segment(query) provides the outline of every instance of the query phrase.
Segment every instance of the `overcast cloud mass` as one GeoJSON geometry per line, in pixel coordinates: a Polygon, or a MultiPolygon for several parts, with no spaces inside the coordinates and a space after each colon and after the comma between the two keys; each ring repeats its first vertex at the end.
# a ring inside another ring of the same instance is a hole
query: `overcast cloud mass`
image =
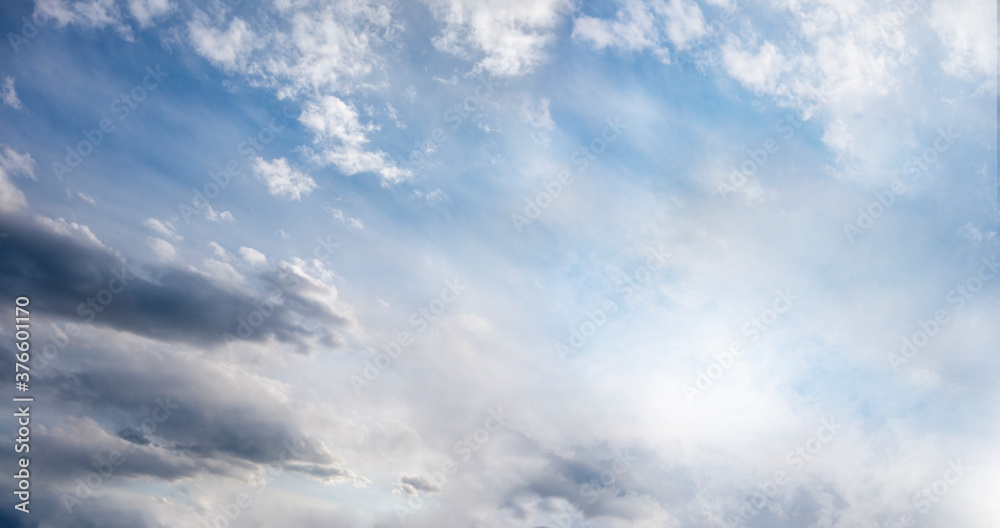
{"type": "Polygon", "coordinates": [[[3,409],[1,526],[42,527],[898,528],[1000,527],[1000,254],[997,170],[997,5],[985,0],[38,0],[1,3],[0,21],[0,392],[15,398],[15,298],[31,299],[31,513],[17,510],[14,403],[3,409]]]}

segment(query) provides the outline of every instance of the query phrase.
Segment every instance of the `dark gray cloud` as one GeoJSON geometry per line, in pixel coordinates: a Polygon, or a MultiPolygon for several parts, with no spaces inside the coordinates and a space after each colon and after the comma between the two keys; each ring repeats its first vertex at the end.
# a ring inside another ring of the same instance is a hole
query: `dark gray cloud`
{"type": "Polygon", "coordinates": [[[119,437],[129,442],[139,445],[149,445],[150,441],[145,436],[139,428],[131,426],[121,430],[117,433],[119,437]]]}
{"type": "Polygon", "coordinates": [[[68,489],[73,489],[76,478],[85,478],[88,473],[97,472],[107,478],[146,477],[152,476],[167,481],[173,481],[198,474],[203,464],[189,457],[179,457],[165,449],[138,445],[127,442],[105,431],[91,419],[72,419],[63,425],[56,427],[46,427],[35,432],[33,450],[46,455],[37,457],[34,463],[46,482],[53,484],[64,481],[68,489]]]}
{"type": "Polygon", "coordinates": [[[80,338],[71,357],[68,353],[55,368],[45,372],[38,384],[49,402],[69,416],[94,417],[89,421],[54,431],[39,441],[49,444],[45,449],[52,474],[65,478],[93,470],[92,458],[104,458],[113,450],[130,452],[116,475],[150,476],[170,481],[204,472],[241,479],[265,465],[275,465],[323,482],[365,481],[307,432],[307,427],[284,407],[281,390],[261,384],[261,380],[232,365],[201,361],[164,345],[150,345],[146,339],[122,336],[124,343],[107,341],[92,345],[80,338]],[[155,347],[136,354],[134,343],[155,347]]]}
{"type": "Polygon", "coordinates": [[[85,227],[73,226],[43,218],[14,217],[0,213],[0,223],[9,235],[3,242],[3,257],[0,261],[0,296],[29,295],[35,309],[82,323],[87,322],[161,340],[208,345],[224,342],[227,333],[235,339],[257,341],[273,338],[281,342],[295,344],[304,352],[311,337],[317,337],[323,346],[336,347],[342,342],[335,331],[349,323],[349,317],[308,296],[317,287],[291,271],[266,271],[260,278],[264,287],[259,298],[218,285],[204,275],[190,270],[168,267],[141,270],[127,264],[119,254],[89,237],[85,227]],[[284,293],[284,303],[273,310],[268,301],[276,287],[284,293]]]}

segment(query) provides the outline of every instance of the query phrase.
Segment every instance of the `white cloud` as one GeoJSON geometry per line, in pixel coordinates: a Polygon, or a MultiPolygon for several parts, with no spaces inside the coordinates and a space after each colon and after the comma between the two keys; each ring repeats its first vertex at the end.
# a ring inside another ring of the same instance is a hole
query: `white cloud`
{"type": "Polygon", "coordinates": [[[150,25],[153,19],[166,14],[173,10],[174,7],[170,0],[129,0],[128,5],[129,10],[132,15],[139,23],[143,27],[150,25]]]}
{"type": "Polygon", "coordinates": [[[668,4],[662,5],[659,10],[666,18],[666,33],[671,42],[680,50],[684,50],[689,43],[703,36],[706,32],[705,20],[697,3],[689,0],[671,0],[668,4]]]}
{"type": "Polygon", "coordinates": [[[333,216],[333,217],[341,222],[346,224],[350,227],[357,229],[363,229],[364,227],[360,219],[348,217],[339,209],[335,208],[328,204],[327,204],[322,208],[333,216]]]}
{"type": "Polygon", "coordinates": [[[193,47],[214,64],[230,72],[237,72],[245,76],[250,84],[272,89],[280,99],[306,99],[305,111],[300,119],[317,134],[314,144],[316,162],[335,166],[345,174],[372,172],[379,174],[385,183],[394,183],[409,178],[410,171],[399,168],[384,152],[366,150],[367,133],[379,129],[370,125],[361,125],[356,110],[339,98],[345,93],[354,92],[377,67],[380,60],[376,50],[382,43],[395,39],[401,28],[384,5],[364,0],[305,10],[291,11],[292,4],[278,4],[279,15],[252,21],[259,27],[255,30],[248,21],[236,17],[226,26],[198,10],[189,24],[189,33],[193,47]]]}
{"type": "Polygon", "coordinates": [[[430,192],[425,192],[418,190],[413,191],[411,198],[423,199],[432,204],[435,203],[441,202],[448,199],[448,195],[438,188],[430,192]]]}
{"type": "Polygon", "coordinates": [[[267,265],[267,257],[261,252],[253,248],[242,246],[238,251],[242,259],[251,266],[256,267],[261,267],[267,265]]]}
{"type": "Polygon", "coordinates": [[[823,142],[840,156],[849,156],[853,153],[854,139],[850,133],[844,121],[840,119],[836,119],[827,127],[821,139],[823,142]]]}
{"type": "Polygon", "coordinates": [[[180,259],[179,254],[174,246],[169,242],[163,239],[155,237],[147,237],[146,241],[147,245],[161,262],[167,263],[178,262],[180,259]]]}
{"type": "Polygon", "coordinates": [[[97,28],[118,23],[120,19],[120,14],[113,0],[74,1],[70,0],[37,0],[36,9],[50,17],[60,26],[71,24],[78,24],[86,27],[97,28]]]}
{"type": "Polygon", "coordinates": [[[574,20],[572,37],[577,39],[589,42],[594,48],[599,49],[609,47],[635,51],[656,47],[659,41],[659,33],[656,26],[657,22],[653,13],[645,2],[638,0],[630,0],[617,11],[615,20],[606,20],[585,15],[581,15],[574,20]]]}
{"type": "Polygon", "coordinates": [[[219,244],[217,242],[211,241],[208,244],[208,246],[213,252],[216,256],[224,260],[228,260],[231,258],[227,251],[219,244]]]}
{"type": "Polygon", "coordinates": [[[545,50],[552,38],[562,12],[570,7],[568,0],[427,0],[435,17],[444,24],[440,35],[432,40],[438,49],[462,58],[479,57],[475,69],[499,76],[514,76],[526,74],[544,62],[546,57],[545,50]]]}
{"type": "Polygon", "coordinates": [[[26,197],[20,189],[11,181],[8,171],[0,167],[0,209],[7,211],[15,211],[24,209],[27,205],[26,197]]]}
{"type": "Polygon", "coordinates": [[[398,183],[411,177],[412,173],[407,169],[401,169],[382,151],[371,152],[363,149],[368,140],[364,133],[377,129],[372,124],[362,125],[356,109],[335,96],[326,96],[305,106],[299,120],[315,134],[315,145],[319,150],[315,156],[317,161],[335,166],[346,175],[368,172],[373,172],[380,175],[384,184],[398,183]]]}
{"type": "Polygon", "coordinates": [[[789,68],[786,60],[773,43],[765,41],[756,52],[748,51],[738,39],[734,37],[728,40],[722,50],[722,59],[729,74],[752,90],[763,93],[775,91],[781,74],[789,68]]]}
{"type": "Polygon", "coordinates": [[[15,82],[13,77],[7,76],[4,80],[2,88],[0,91],[0,100],[4,104],[13,108],[18,109],[22,109],[22,104],[16,92],[14,82],[15,82]]]}
{"type": "Polygon", "coordinates": [[[203,263],[203,268],[202,272],[209,277],[217,284],[226,286],[233,290],[242,291],[249,291],[250,289],[245,276],[235,269],[230,263],[221,261],[214,259],[205,259],[203,263]]]}
{"type": "Polygon", "coordinates": [[[942,68],[948,73],[966,80],[988,83],[996,93],[997,51],[996,45],[997,33],[997,3],[978,0],[957,0],[946,2],[934,2],[930,18],[932,25],[949,51],[949,55],[942,63],[942,68]]]}
{"type": "Polygon", "coordinates": [[[77,192],[78,197],[91,205],[96,207],[96,200],[92,197],[86,194],[81,192],[77,192]]]}
{"type": "Polygon", "coordinates": [[[574,20],[573,37],[591,44],[596,50],[608,47],[631,51],[639,51],[650,49],[662,62],[669,62],[670,53],[665,41],[671,42],[678,50],[684,50],[689,44],[705,35],[707,31],[703,15],[697,4],[688,0],[653,1],[627,0],[617,12],[613,20],[602,19],[584,15],[579,16],[574,20]]]}
{"type": "Polygon", "coordinates": [[[27,202],[24,194],[12,181],[11,176],[21,176],[36,179],[34,172],[34,160],[28,153],[20,154],[8,146],[4,146],[0,154],[0,209],[11,211],[27,208],[27,202]]]}
{"type": "Polygon", "coordinates": [[[212,221],[221,222],[233,222],[234,218],[230,211],[226,211],[218,212],[213,209],[210,205],[206,205],[205,214],[205,218],[212,221]]]}
{"type": "Polygon", "coordinates": [[[33,180],[37,179],[34,171],[35,161],[29,153],[19,153],[8,146],[4,146],[2,152],[0,152],[0,168],[2,168],[11,174],[27,177],[33,180]]]}
{"type": "Polygon", "coordinates": [[[374,49],[384,41],[393,38],[399,29],[386,8],[370,0],[339,3],[310,10],[300,9],[292,11],[279,5],[279,16],[256,20],[257,32],[250,28],[250,23],[237,17],[226,27],[214,23],[202,12],[197,12],[189,25],[192,43],[200,53],[216,63],[247,76],[251,83],[274,89],[280,98],[314,97],[341,91],[352,91],[362,79],[373,71],[379,59],[374,49]]]}
{"type": "Polygon", "coordinates": [[[168,239],[175,241],[182,241],[183,237],[179,235],[175,227],[169,222],[161,222],[153,218],[149,218],[144,223],[145,226],[168,239]]]}
{"type": "Polygon", "coordinates": [[[131,41],[133,38],[132,29],[123,23],[121,13],[114,0],[97,0],[83,1],[61,0],[37,0],[35,9],[54,20],[56,26],[77,25],[89,29],[97,29],[110,26],[125,39],[131,41]]]}
{"type": "Polygon", "coordinates": [[[525,100],[522,109],[522,117],[527,124],[534,128],[548,130],[553,130],[555,125],[550,113],[550,102],[548,98],[541,98],[537,103],[533,103],[529,100],[525,100]]]}
{"type": "Polygon", "coordinates": [[[401,129],[405,129],[407,127],[406,123],[399,120],[398,112],[394,106],[388,102],[386,104],[386,115],[394,122],[396,127],[401,129]]]}
{"type": "Polygon", "coordinates": [[[313,179],[305,174],[292,168],[284,157],[267,162],[258,156],[253,162],[252,169],[257,177],[266,183],[270,194],[276,196],[286,196],[294,200],[299,200],[303,195],[307,195],[317,187],[313,179]]]}
{"type": "Polygon", "coordinates": [[[247,23],[238,17],[234,17],[227,29],[223,30],[212,26],[208,16],[203,11],[196,11],[188,25],[189,34],[196,51],[213,63],[226,69],[234,69],[243,65],[252,49],[256,38],[247,23]]]}
{"type": "Polygon", "coordinates": [[[294,52],[278,57],[273,72],[284,76],[291,82],[293,90],[325,89],[332,90],[348,87],[344,85],[370,74],[377,60],[371,45],[378,43],[390,28],[391,17],[365,2],[357,2],[328,8],[320,12],[306,13],[296,13],[292,19],[291,46],[294,52]]]}

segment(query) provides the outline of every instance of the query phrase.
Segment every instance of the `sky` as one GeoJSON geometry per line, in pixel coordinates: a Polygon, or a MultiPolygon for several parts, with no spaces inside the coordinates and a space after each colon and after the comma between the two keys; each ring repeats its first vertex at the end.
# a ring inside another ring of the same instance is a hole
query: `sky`
{"type": "MultiPolygon", "coordinates": [[[[624,0],[595,2],[570,0],[39,0],[1,3],[0,15],[0,376],[5,397],[26,396],[15,385],[15,298],[30,299],[30,506],[11,492],[17,480],[7,478],[0,524],[13,527],[426,527],[519,528],[716,527],[985,528],[1000,525],[1000,355],[1000,255],[997,170],[997,5],[983,0],[624,0]]],[[[18,425],[9,413],[3,422],[2,471],[16,474],[18,425]]]]}

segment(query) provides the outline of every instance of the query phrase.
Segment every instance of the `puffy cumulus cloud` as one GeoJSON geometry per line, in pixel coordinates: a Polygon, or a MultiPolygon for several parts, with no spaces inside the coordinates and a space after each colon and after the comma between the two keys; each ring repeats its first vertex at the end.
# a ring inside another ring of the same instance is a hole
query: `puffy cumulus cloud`
{"type": "MultiPolygon", "coordinates": [[[[346,175],[370,172],[379,175],[386,184],[402,181],[411,175],[409,170],[398,167],[383,151],[367,148],[369,133],[378,131],[377,127],[362,124],[356,110],[342,99],[345,95],[356,91],[367,82],[366,78],[380,67],[380,49],[384,44],[395,40],[400,28],[385,5],[367,1],[322,5],[311,3],[277,4],[274,15],[245,20],[237,16],[225,23],[225,15],[220,15],[216,21],[201,11],[196,12],[189,23],[190,40],[196,51],[224,70],[243,75],[251,85],[272,89],[280,99],[301,99],[305,101],[301,121],[316,134],[313,149],[314,159],[323,164],[335,166],[346,175]]],[[[313,188],[311,178],[290,169],[283,160],[272,160],[264,172],[275,175],[268,180],[271,192],[298,198],[313,188]]]]}
{"type": "Polygon", "coordinates": [[[204,12],[197,10],[188,25],[188,29],[191,41],[196,51],[213,63],[226,69],[234,69],[244,66],[248,57],[255,44],[256,38],[247,23],[239,17],[234,17],[225,28],[215,26],[204,12]]]}
{"type": "Polygon", "coordinates": [[[161,263],[180,263],[181,259],[180,255],[175,247],[169,242],[163,239],[155,237],[147,237],[146,241],[149,248],[161,263]]]}
{"type": "Polygon", "coordinates": [[[635,51],[650,49],[664,57],[668,54],[665,42],[670,42],[678,53],[685,53],[715,64],[749,89],[761,95],[772,96],[782,104],[799,109],[808,116],[825,104],[852,98],[886,94],[900,86],[896,74],[911,61],[914,50],[907,38],[908,29],[918,16],[898,6],[857,0],[849,2],[801,2],[747,3],[713,2],[716,11],[706,18],[697,3],[687,0],[629,0],[621,3],[612,19],[581,15],[574,20],[574,37],[598,48],[611,47],[635,51]],[[780,32],[771,32],[768,23],[785,28],[780,32]],[[687,51],[694,43],[705,44],[687,51]]]}
{"type": "Polygon", "coordinates": [[[789,68],[787,61],[772,42],[764,42],[757,51],[747,50],[737,38],[731,38],[722,49],[722,59],[729,74],[742,83],[756,91],[765,93],[774,91],[778,85],[781,74],[789,68]]]}
{"type": "Polygon", "coordinates": [[[253,161],[251,168],[257,177],[266,183],[269,193],[276,196],[286,196],[291,199],[298,200],[304,195],[308,195],[312,190],[316,188],[316,184],[311,177],[291,167],[285,158],[279,158],[268,162],[259,157],[253,161]]]}
{"type": "Polygon", "coordinates": [[[476,60],[476,69],[498,76],[519,76],[530,72],[546,61],[546,48],[552,40],[563,13],[572,8],[569,0],[520,0],[512,1],[490,0],[427,0],[436,19],[443,24],[440,35],[434,37],[433,44],[439,49],[459,57],[476,60]]]}
{"type": "Polygon", "coordinates": [[[280,95],[291,96],[299,92],[318,90],[325,92],[337,90],[352,91],[354,84],[372,72],[379,63],[378,48],[383,42],[393,39],[400,28],[393,20],[386,6],[371,2],[351,2],[332,5],[310,13],[296,12],[290,19],[290,34],[282,41],[286,54],[275,58],[266,67],[271,74],[286,81],[289,85],[278,90],[280,95]]]}
{"type": "Polygon", "coordinates": [[[394,40],[400,28],[385,5],[369,0],[353,2],[323,3],[315,2],[279,3],[262,7],[264,16],[235,16],[229,21],[226,8],[212,18],[201,11],[195,11],[188,25],[192,44],[199,53],[215,63],[245,75],[250,83],[273,89],[281,99],[309,97],[318,94],[355,91],[363,80],[378,67],[380,46],[394,40]]]}
{"type": "Polygon", "coordinates": [[[840,180],[857,182],[870,187],[887,184],[899,168],[898,155],[913,146],[926,116],[917,118],[911,110],[941,103],[913,86],[933,83],[945,91],[956,78],[974,85],[976,94],[995,92],[995,27],[987,22],[995,19],[995,6],[986,2],[970,0],[952,6],[937,2],[912,2],[905,5],[861,0],[845,2],[713,2],[704,15],[681,2],[631,0],[620,3],[612,16],[578,15],[574,22],[574,39],[597,46],[636,51],[650,50],[661,59],[667,57],[667,41],[673,41],[672,55],[697,62],[699,68],[712,67],[735,80],[755,96],[767,98],[826,128],[825,141],[837,157],[828,170],[840,180]],[[941,76],[922,77],[920,70],[933,57],[944,57],[939,66],[953,77],[941,76]],[[849,153],[841,139],[855,138],[849,153]]]}
{"type": "Polygon", "coordinates": [[[378,129],[375,125],[361,123],[357,110],[335,96],[327,96],[306,104],[299,119],[304,125],[315,133],[315,150],[314,157],[320,163],[335,165],[342,173],[349,175],[367,172],[372,172],[381,176],[384,185],[399,183],[412,177],[410,169],[400,168],[384,152],[367,150],[364,145],[370,141],[366,138],[365,133],[378,129]]]}

